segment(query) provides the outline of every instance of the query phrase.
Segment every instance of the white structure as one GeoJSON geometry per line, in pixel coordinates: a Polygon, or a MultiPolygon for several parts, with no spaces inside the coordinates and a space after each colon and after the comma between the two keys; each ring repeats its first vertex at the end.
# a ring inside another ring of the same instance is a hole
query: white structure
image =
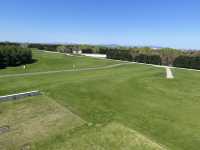
{"type": "Polygon", "coordinates": [[[174,77],[172,72],[170,68],[171,67],[166,67],[166,78],[169,79],[173,79],[174,77]]]}
{"type": "Polygon", "coordinates": [[[80,50],[73,50],[72,53],[75,54],[82,54],[82,51],[80,50]]]}
{"type": "Polygon", "coordinates": [[[88,54],[84,53],[81,55],[85,56],[97,58],[106,58],[106,55],[102,54],[88,54]]]}

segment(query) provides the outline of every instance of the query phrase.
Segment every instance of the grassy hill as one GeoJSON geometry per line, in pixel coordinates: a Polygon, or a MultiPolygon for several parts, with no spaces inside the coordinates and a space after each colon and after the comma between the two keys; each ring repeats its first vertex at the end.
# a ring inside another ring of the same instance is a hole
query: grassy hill
{"type": "Polygon", "coordinates": [[[85,57],[77,57],[67,56],[63,54],[50,53],[39,51],[33,51],[33,59],[35,59],[36,63],[26,65],[26,69],[22,69],[24,68],[22,66],[16,67],[10,67],[6,69],[0,70],[0,74],[9,74],[14,73],[12,74],[21,73],[32,72],[51,71],[56,70],[73,69],[73,66],[78,69],[83,68],[92,67],[96,67],[114,64],[114,62],[107,60],[108,61],[103,61],[98,59],[85,57]]]}
{"type": "MultiPolygon", "coordinates": [[[[15,93],[33,90],[42,90],[43,96],[23,100],[18,102],[0,103],[0,119],[6,122],[0,121],[0,126],[11,124],[11,129],[13,124],[11,120],[17,121],[16,125],[19,130],[22,126],[22,122],[27,120],[28,124],[25,123],[27,134],[35,128],[35,133],[30,135],[30,141],[26,141],[18,139],[17,143],[21,146],[26,143],[30,144],[32,149],[56,149],[60,150],[65,149],[79,150],[84,149],[92,149],[108,150],[113,149],[158,150],[162,149],[179,150],[198,150],[200,146],[200,121],[199,117],[200,111],[200,76],[199,72],[174,69],[175,79],[169,81],[165,77],[165,70],[162,68],[157,68],[150,66],[135,64],[123,64],[125,65],[107,69],[93,70],[74,72],[67,72],[29,76],[13,77],[6,77],[0,78],[0,95],[15,93]],[[54,127],[48,129],[44,128],[48,126],[49,121],[43,122],[45,124],[39,124],[38,120],[51,118],[51,112],[57,112],[62,121],[57,125],[65,126],[58,129],[54,127]],[[34,140],[43,129],[43,127],[46,135],[37,140],[34,140]],[[68,116],[79,118],[73,124],[68,118],[68,116]],[[25,111],[26,112],[16,119],[18,115],[17,110],[25,111]],[[6,120],[9,111],[13,114],[11,118],[6,120]],[[41,110],[42,116],[38,115],[35,110],[41,110]],[[36,105],[31,103],[37,103],[36,109],[32,111],[32,106],[36,105]],[[31,121],[31,117],[36,117],[36,121],[31,121]],[[56,104],[56,108],[51,108],[52,104],[56,104]]],[[[26,72],[31,72],[55,70],[70,69],[74,64],[81,68],[111,65],[116,63],[115,61],[101,60],[85,57],[72,57],[59,54],[54,54],[35,52],[34,57],[38,59],[37,64],[31,64],[26,72]]],[[[0,70],[0,76],[3,74],[9,74],[22,73],[24,70],[20,67],[16,68],[9,68],[5,70],[0,70]]],[[[9,143],[6,144],[2,137],[12,135],[17,139],[18,135],[11,131],[0,135],[0,144],[4,143],[4,149],[9,149],[9,143]]]]}

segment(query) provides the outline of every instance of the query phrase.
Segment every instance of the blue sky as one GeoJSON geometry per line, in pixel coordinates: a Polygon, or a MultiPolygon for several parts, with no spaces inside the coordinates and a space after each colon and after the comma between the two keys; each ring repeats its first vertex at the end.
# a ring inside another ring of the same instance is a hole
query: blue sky
{"type": "Polygon", "coordinates": [[[200,49],[200,0],[2,0],[0,6],[0,41],[40,42],[55,42],[101,44],[143,45],[148,45],[165,46],[177,48],[193,48],[200,49]]]}

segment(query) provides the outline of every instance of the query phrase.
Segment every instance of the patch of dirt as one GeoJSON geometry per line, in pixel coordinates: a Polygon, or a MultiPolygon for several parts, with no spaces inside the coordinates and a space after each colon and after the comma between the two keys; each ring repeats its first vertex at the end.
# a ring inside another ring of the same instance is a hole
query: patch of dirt
{"type": "Polygon", "coordinates": [[[8,126],[4,126],[0,127],[0,135],[10,131],[10,127],[8,126]]]}

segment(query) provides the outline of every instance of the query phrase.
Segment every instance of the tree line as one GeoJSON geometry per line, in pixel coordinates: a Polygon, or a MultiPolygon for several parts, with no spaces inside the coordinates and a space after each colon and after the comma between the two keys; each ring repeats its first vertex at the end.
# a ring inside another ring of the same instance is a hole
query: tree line
{"type": "Polygon", "coordinates": [[[104,46],[93,45],[81,44],[69,44],[65,45],[61,44],[47,44],[33,43],[29,43],[28,46],[30,48],[34,48],[42,50],[51,51],[55,51],[65,53],[72,53],[74,51],[82,51],[82,53],[95,53],[106,54],[109,49],[110,48],[108,48],[104,46]]]}
{"type": "MultiPolygon", "coordinates": [[[[113,47],[98,45],[76,44],[50,44],[32,43],[28,43],[26,44],[28,48],[34,48],[42,50],[53,51],[64,53],[71,53],[74,51],[82,51],[82,53],[93,53],[106,54],[108,58],[115,59],[133,61],[144,63],[160,65],[165,65],[179,67],[187,68],[200,69],[200,51],[186,51],[177,49],[167,48],[163,48],[155,49],[148,47],[129,47],[117,46],[113,47]]],[[[2,45],[6,45],[19,46],[22,44],[20,43],[19,43],[0,42],[0,46],[2,45]]]]}
{"type": "Polygon", "coordinates": [[[138,49],[125,50],[127,49],[121,50],[123,49],[113,49],[108,51],[107,54],[107,58],[111,59],[115,59],[122,60],[138,62],[143,63],[152,64],[161,65],[161,58],[158,54],[154,53],[148,53],[140,51],[141,49],[136,48],[138,49]]]}
{"type": "Polygon", "coordinates": [[[156,49],[152,49],[147,47],[139,48],[138,48],[134,47],[136,48],[124,49],[113,49],[108,51],[107,53],[107,57],[111,59],[125,60],[138,62],[143,63],[161,65],[172,66],[184,68],[199,69],[200,69],[200,51],[183,51],[175,49],[168,48],[156,49]]]}
{"type": "Polygon", "coordinates": [[[1,45],[0,43],[0,68],[5,68],[9,66],[16,66],[24,64],[32,63],[33,59],[32,58],[32,51],[28,48],[22,47],[24,46],[14,45],[1,45]]]}

